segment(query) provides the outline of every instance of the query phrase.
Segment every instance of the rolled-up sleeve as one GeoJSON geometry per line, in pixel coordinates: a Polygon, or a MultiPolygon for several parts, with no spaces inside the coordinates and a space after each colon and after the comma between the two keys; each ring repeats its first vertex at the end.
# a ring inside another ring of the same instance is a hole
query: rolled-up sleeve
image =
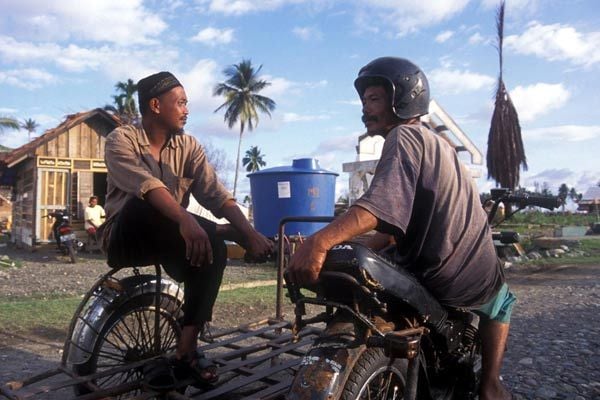
{"type": "Polygon", "coordinates": [[[153,176],[148,166],[143,163],[136,151],[135,143],[118,129],[109,134],[106,140],[105,153],[105,160],[108,172],[115,185],[122,191],[139,198],[143,198],[145,194],[152,190],[159,188],[166,188],[166,185],[159,179],[153,176]]]}
{"type": "Polygon", "coordinates": [[[193,141],[190,162],[191,175],[193,179],[193,183],[191,192],[199,204],[211,211],[216,217],[222,217],[220,210],[226,201],[234,199],[230,192],[224,186],[219,180],[214,169],[208,160],[204,151],[199,143],[194,139],[193,141]]]}

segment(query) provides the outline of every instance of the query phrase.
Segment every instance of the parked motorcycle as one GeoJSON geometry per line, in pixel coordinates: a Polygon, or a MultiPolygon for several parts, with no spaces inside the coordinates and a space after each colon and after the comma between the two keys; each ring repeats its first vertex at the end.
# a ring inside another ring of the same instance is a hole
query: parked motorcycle
{"type": "Polygon", "coordinates": [[[76,263],[76,253],[84,249],[85,244],[77,238],[70,223],[69,215],[66,211],[58,210],[48,214],[46,217],[50,217],[54,219],[52,230],[56,242],[57,248],[63,255],[68,255],[72,263],[76,263]]]}
{"type": "MultiPolygon", "coordinates": [[[[287,280],[288,293],[295,306],[295,331],[308,324],[324,322],[327,327],[304,358],[287,395],[287,400],[314,399],[406,399],[464,400],[477,398],[481,373],[481,345],[478,327],[480,318],[469,310],[442,306],[420,283],[413,275],[384,256],[360,244],[349,242],[334,246],[328,253],[316,287],[302,289],[287,280]],[[305,318],[307,304],[321,306],[326,309],[315,317],[305,318]]],[[[552,197],[517,196],[505,189],[494,189],[492,193],[493,204],[490,213],[495,214],[500,202],[516,206],[515,212],[529,206],[553,209],[559,206],[558,198],[552,197]]],[[[515,240],[515,234],[501,234],[494,239],[515,240]]]]}

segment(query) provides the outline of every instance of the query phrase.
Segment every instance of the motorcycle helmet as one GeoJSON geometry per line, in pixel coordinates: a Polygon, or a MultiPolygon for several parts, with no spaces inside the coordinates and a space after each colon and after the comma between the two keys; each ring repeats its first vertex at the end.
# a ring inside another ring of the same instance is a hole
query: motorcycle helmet
{"type": "Polygon", "coordinates": [[[393,112],[400,118],[406,120],[428,114],[428,109],[430,98],[429,85],[426,77],[420,68],[408,60],[396,57],[382,57],[374,60],[360,69],[354,85],[360,97],[362,98],[364,91],[370,86],[383,84],[391,97],[393,112]]]}

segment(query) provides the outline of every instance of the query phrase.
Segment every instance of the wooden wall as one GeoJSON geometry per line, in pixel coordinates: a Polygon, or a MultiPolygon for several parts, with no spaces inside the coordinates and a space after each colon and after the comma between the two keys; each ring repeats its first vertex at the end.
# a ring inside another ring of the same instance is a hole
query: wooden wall
{"type": "Polygon", "coordinates": [[[28,160],[23,162],[17,172],[15,191],[16,196],[13,205],[12,240],[19,244],[33,245],[34,237],[35,205],[35,160],[28,160]]]}
{"type": "Polygon", "coordinates": [[[91,119],[73,127],[64,133],[38,147],[34,153],[38,156],[43,156],[69,158],[100,159],[104,159],[105,138],[100,135],[105,135],[113,129],[106,123],[100,123],[91,119]],[[94,129],[99,129],[99,132],[94,129]]]}
{"type": "Polygon", "coordinates": [[[78,217],[83,218],[83,210],[93,190],[93,172],[105,172],[104,168],[95,166],[92,160],[104,160],[105,138],[116,126],[100,116],[93,116],[51,139],[37,147],[34,152],[36,157],[29,158],[15,166],[17,173],[15,187],[16,199],[13,203],[13,211],[12,240],[18,245],[35,245],[37,240],[46,241],[50,238],[50,229],[51,219],[43,219],[41,215],[59,207],[67,207],[76,212],[78,217]],[[52,204],[45,200],[35,198],[41,194],[36,193],[37,175],[44,177],[45,181],[56,183],[50,184],[42,182],[42,193],[61,193],[66,190],[67,195],[64,204],[55,203],[47,207],[38,207],[41,203],[52,204]],[[51,167],[44,167],[42,171],[37,168],[37,157],[53,157],[65,159],[70,159],[70,167],[65,168],[51,167]],[[50,179],[55,175],[61,175],[60,181],[50,179]],[[39,227],[40,232],[36,232],[36,219],[39,227]]]}

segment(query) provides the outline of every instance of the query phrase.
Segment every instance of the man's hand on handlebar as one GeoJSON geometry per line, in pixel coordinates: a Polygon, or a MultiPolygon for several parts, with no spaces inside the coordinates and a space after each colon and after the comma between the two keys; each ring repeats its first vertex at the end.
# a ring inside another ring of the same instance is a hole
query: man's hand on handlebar
{"type": "Polygon", "coordinates": [[[321,270],[327,254],[327,249],[320,247],[317,241],[310,237],[301,245],[292,256],[287,269],[287,273],[290,280],[297,285],[301,286],[315,283],[318,279],[319,274],[321,270]]]}
{"type": "Polygon", "coordinates": [[[270,240],[263,235],[255,231],[250,235],[246,239],[246,252],[250,259],[254,259],[258,260],[263,259],[269,256],[274,253],[275,244],[270,240]]]}

